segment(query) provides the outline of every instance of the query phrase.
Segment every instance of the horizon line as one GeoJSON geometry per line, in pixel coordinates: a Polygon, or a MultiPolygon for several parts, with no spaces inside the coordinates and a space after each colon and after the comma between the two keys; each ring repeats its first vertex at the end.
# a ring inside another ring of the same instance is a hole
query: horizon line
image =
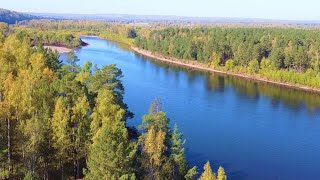
{"type": "Polygon", "coordinates": [[[303,21],[309,22],[318,21],[319,24],[320,22],[320,18],[308,19],[310,18],[301,19],[291,18],[285,19],[277,18],[273,18],[253,17],[246,17],[226,16],[194,16],[182,15],[158,14],[135,14],[137,13],[132,14],[128,13],[129,14],[119,13],[76,13],[70,12],[66,13],[60,12],[44,12],[26,11],[22,10],[22,11],[8,9],[2,8],[0,6],[0,9],[2,9],[16,12],[21,13],[30,14],[45,14],[64,15],[84,15],[88,16],[101,15],[113,15],[142,16],[152,16],[167,17],[186,18],[208,19],[212,18],[213,19],[226,19],[253,20],[272,21],[286,21],[301,22],[305,22],[303,21]]]}

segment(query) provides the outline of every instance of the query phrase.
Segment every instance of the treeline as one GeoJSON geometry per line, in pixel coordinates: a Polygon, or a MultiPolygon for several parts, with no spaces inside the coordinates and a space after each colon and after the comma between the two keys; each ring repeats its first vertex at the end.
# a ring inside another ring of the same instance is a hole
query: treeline
{"type": "MultiPolygon", "coordinates": [[[[65,62],[59,61],[59,54],[41,46],[31,47],[29,38],[20,33],[12,34],[7,37],[1,33],[0,38],[0,179],[23,179],[27,180],[44,179],[144,179],[196,179],[199,175],[196,167],[190,167],[185,156],[184,147],[185,142],[176,125],[173,130],[169,126],[169,120],[162,108],[159,100],[155,100],[151,105],[149,112],[143,116],[140,131],[126,125],[126,121],[132,117],[133,113],[129,111],[127,105],[123,102],[124,88],[121,81],[122,73],[115,65],[111,65],[98,68],[87,61],[81,68],[77,63],[79,59],[71,52],[65,62]]],[[[225,180],[226,176],[223,167],[219,168],[217,174],[212,171],[209,162],[204,167],[204,171],[200,177],[201,180],[225,180]]]]}
{"type": "Polygon", "coordinates": [[[187,60],[195,61],[215,69],[247,74],[254,76],[261,77],[278,81],[310,86],[320,88],[320,64],[319,60],[320,46],[320,32],[315,30],[290,29],[282,28],[226,28],[220,27],[212,28],[200,27],[198,28],[166,28],[158,30],[140,31],[135,41],[135,45],[141,48],[167,56],[187,60]]]}
{"type": "Polygon", "coordinates": [[[135,27],[131,25],[115,23],[108,23],[101,21],[96,21],[74,20],[64,20],[60,21],[54,20],[33,20],[27,23],[27,27],[34,29],[37,29],[43,31],[53,31],[51,30],[58,31],[71,32],[75,34],[88,35],[98,36],[102,38],[122,43],[130,45],[133,45],[134,39],[137,35],[135,27]]]}
{"type": "Polygon", "coordinates": [[[137,37],[136,29],[122,25],[116,25],[118,26],[113,26],[103,31],[99,34],[99,37],[109,40],[125,44],[132,46],[133,45],[135,40],[133,39],[137,37]]]}
{"type": "Polygon", "coordinates": [[[41,30],[29,28],[14,28],[13,30],[17,35],[22,37],[26,36],[30,37],[34,45],[40,44],[58,46],[70,47],[71,48],[78,47],[85,44],[80,38],[80,36],[72,34],[73,33],[63,31],[45,30],[41,30]]]}
{"type": "Polygon", "coordinates": [[[83,32],[88,35],[97,35],[104,29],[106,29],[110,27],[110,25],[104,22],[100,21],[71,20],[32,20],[28,22],[26,22],[25,26],[35,29],[45,30],[66,31],[70,31],[78,33],[79,32],[83,32]]]}

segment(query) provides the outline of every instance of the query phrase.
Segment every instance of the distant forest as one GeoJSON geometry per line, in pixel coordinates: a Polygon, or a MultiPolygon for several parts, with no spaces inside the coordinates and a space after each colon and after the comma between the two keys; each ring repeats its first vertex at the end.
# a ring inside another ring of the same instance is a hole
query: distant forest
{"type": "Polygon", "coordinates": [[[212,28],[201,27],[197,28],[166,28],[158,30],[153,30],[146,33],[140,33],[135,42],[135,45],[143,49],[149,50],[166,56],[180,59],[189,60],[205,64],[214,69],[223,70],[234,72],[259,76],[282,82],[286,82],[320,88],[320,76],[319,72],[320,68],[320,32],[316,30],[293,29],[279,28],[252,28],[248,27],[232,28],[212,28]]]}

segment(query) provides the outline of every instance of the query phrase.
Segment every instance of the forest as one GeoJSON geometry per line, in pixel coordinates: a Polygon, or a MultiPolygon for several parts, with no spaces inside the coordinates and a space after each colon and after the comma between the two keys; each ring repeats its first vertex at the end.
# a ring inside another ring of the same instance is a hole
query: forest
{"type": "Polygon", "coordinates": [[[10,29],[6,24],[1,24],[0,29],[0,179],[22,179],[26,180],[45,179],[131,179],[175,179],[226,180],[227,176],[222,166],[215,171],[207,161],[201,174],[197,167],[191,167],[185,155],[184,145],[186,141],[176,124],[173,128],[169,127],[169,119],[166,114],[159,99],[151,103],[149,111],[142,117],[140,128],[128,127],[126,122],[135,115],[123,101],[124,87],[121,80],[123,76],[121,70],[113,64],[99,68],[90,62],[86,62],[81,68],[78,64],[79,59],[73,52],[69,53],[68,58],[63,62],[59,60],[59,54],[43,47],[42,43],[33,43],[34,35],[10,29]]]}
{"type": "Polygon", "coordinates": [[[214,69],[227,71],[250,75],[254,77],[260,77],[277,81],[306,86],[320,88],[320,64],[319,60],[320,46],[320,32],[316,30],[277,28],[264,28],[242,27],[235,28],[213,27],[197,27],[195,28],[165,28],[158,30],[147,31],[147,33],[140,33],[134,42],[136,46],[165,56],[193,62],[197,62],[214,69]]]}
{"type": "Polygon", "coordinates": [[[42,34],[48,31],[62,32],[71,34],[84,35],[94,35],[106,39],[133,46],[156,53],[157,55],[192,63],[197,63],[202,66],[211,68],[217,70],[246,75],[258,79],[263,79],[300,86],[305,86],[313,88],[320,88],[320,64],[319,60],[320,46],[320,32],[314,29],[277,27],[235,26],[231,26],[195,25],[190,27],[168,24],[132,24],[110,23],[99,21],[86,21],[66,20],[62,21],[48,20],[33,20],[25,24],[26,28],[16,28],[21,29],[35,30],[42,34]]]}
{"type": "Polygon", "coordinates": [[[108,23],[100,21],[78,20],[80,21],[72,20],[65,20],[61,21],[49,20],[33,20],[26,23],[21,23],[30,29],[33,29],[39,31],[45,31],[66,32],[79,35],[87,35],[98,36],[102,38],[110,40],[129,45],[134,45],[134,40],[137,36],[136,30],[137,26],[119,23],[108,23]]]}
{"type": "Polygon", "coordinates": [[[26,28],[15,28],[14,30],[17,35],[20,36],[27,36],[31,38],[33,46],[34,45],[38,44],[47,45],[60,46],[72,48],[78,47],[84,45],[86,45],[81,39],[79,36],[76,36],[69,32],[57,31],[52,30],[48,31],[40,31],[36,29],[26,28]]]}

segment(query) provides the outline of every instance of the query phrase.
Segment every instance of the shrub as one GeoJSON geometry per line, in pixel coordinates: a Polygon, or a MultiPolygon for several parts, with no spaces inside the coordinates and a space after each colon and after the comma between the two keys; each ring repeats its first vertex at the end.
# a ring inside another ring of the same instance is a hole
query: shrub
{"type": "Polygon", "coordinates": [[[227,70],[232,70],[234,67],[234,60],[230,59],[226,61],[225,68],[227,70]]]}
{"type": "Polygon", "coordinates": [[[249,73],[254,74],[255,74],[259,72],[259,62],[258,61],[254,59],[255,60],[251,60],[248,65],[248,69],[249,73]]]}

